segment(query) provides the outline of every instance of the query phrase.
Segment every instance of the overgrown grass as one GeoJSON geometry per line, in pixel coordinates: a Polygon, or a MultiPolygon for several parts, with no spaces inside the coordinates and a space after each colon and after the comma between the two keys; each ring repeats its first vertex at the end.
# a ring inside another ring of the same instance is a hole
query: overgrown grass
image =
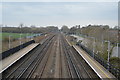
{"type": "Polygon", "coordinates": [[[120,60],[120,58],[116,57],[112,57],[110,60],[110,63],[114,65],[115,67],[120,69],[120,64],[119,66],[120,60]]]}

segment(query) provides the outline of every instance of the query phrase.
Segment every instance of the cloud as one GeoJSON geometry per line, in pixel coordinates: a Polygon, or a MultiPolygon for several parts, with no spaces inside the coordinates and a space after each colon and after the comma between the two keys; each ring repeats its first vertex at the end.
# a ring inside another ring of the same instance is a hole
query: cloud
{"type": "Polygon", "coordinates": [[[0,3],[0,24],[2,24],[2,3],[0,3]]]}
{"type": "Polygon", "coordinates": [[[33,24],[38,25],[44,26],[47,25],[63,25],[65,24],[70,26],[76,24],[80,24],[84,25],[89,23],[92,22],[94,24],[102,23],[105,24],[105,23],[111,25],[111,26],[116,25],[118,14],[117,10],[118,6],[117,7],[117,2],[98,2],[78,2],[80,3],[74,2],[40,2],[19,2],[21,3],[15,2],[7,2],[3,3],[3,22],[4,24],[17,25],[22,22],[26,24],[27,25],[33,24]]]}
{"type": "Polygon", "coordinates": [[[115,1],[111,0],[4,0],[4,2],[118,2],[120,0],[113,0],[115,1]]]}

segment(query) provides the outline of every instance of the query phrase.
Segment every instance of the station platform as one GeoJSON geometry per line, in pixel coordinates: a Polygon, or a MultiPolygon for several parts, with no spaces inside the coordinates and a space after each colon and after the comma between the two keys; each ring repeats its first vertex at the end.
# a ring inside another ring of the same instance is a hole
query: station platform
{"type": "Polygon", "coordinates": [[[0,67],[0,73],[1,73],[13,64],[18,60],[28,53],[29,52],[38,45],[40,44],[38,43],[34,43],[26,47],[11,55],[7,57],[2,60],[0,60],[0,65],[1,69],[0,67]]]}
{"type": "Polygon", "coordinates": [[[116,79],[114,75],[113,75],[108,71],[99,63],[95,60],[88,54],[83,50],[79,47],[75,45],[73,45],[73,49],[74,47],[75,49],[82,57],[94,71],[102,80],[106,79],[105,80],[107,79],[108,80],[108,79],[113,80],[115,80],[116,79]]]}

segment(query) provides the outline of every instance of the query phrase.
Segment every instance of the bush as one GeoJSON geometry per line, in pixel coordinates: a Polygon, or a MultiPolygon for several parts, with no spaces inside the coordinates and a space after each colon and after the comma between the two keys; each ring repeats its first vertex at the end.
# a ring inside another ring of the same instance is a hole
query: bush
{"type": "Polygon", "coordinates": [[[5,37],[3,41],[4,42],[9,42],[9,37],[5,37]]]}
{"type": "Polygon", "coordinates": [[[110,63],[114,65],[115,66],[120,69],[120,64],[119,66],[120,62],[120,58],[116,57],[112,57],[111,59],[110,57],[110,63]]]}
{"type": "MultiPolygon", "coordinates": [[[[3,40],[3,42],[9,42],[9,37],[5,37],[3,40]]],[[[15,38],[11,38],[10,41],[14,41],[18,39],[15,38]]]]}
{"type": "Polygon", "coordinates": [[[16,38],[12,38],[11,41],[16,41],[17,39],[16,38]]]}

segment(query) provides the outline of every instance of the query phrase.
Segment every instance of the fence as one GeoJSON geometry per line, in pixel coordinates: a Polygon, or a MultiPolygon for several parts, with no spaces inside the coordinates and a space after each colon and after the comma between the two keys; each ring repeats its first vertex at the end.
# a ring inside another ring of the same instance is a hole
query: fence
{"type": "Polygon", "coordinates": [[[25,43],[13,48],[1,53],[0,54],[1,57],[0,60],[5,58],[12,54],[13,54],[21,49],[22,49],[29,45],[33,43],[35,43],[35,41],[33,40],[30,41],[25,43]]]}
{"type": "MultiPolygon", "coordinates": [[[[106,61],[101,57],[96,54],[94,54],[94,59],[97,61],[108,70],[110,71],[108,72],[111,72],[114,76],[120,80],[120,69],[116,68],[115,67],[115,66],[109,63],[109,65],[107,61],[106,61]]],[[[93,52],[89,49],[80,43],[75,44],[77,45],[87,52],[92,58],[93,56],[93,52]]]]}

